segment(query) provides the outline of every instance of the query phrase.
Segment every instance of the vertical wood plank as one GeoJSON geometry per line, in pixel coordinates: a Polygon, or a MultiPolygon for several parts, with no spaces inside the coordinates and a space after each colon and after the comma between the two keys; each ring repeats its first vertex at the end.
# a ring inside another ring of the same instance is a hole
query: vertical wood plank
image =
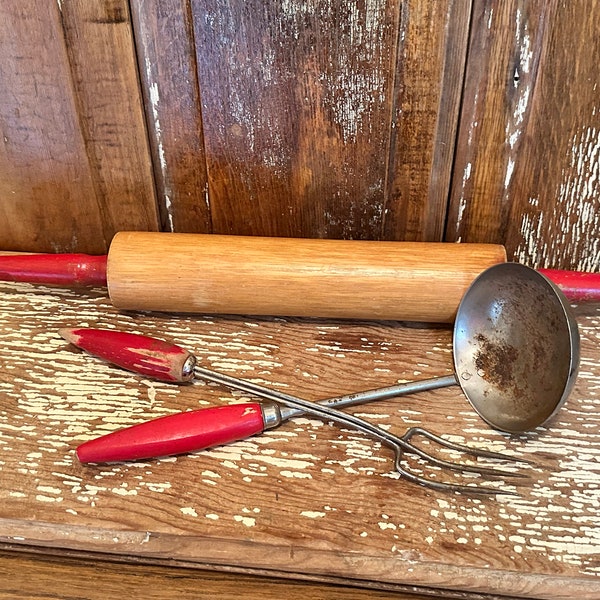
{"type": "Polygon", "coordinates": [[[597,32],[600,26],[600,5],[579,2],[546,2],[530,0],[512,0],[503,4],[475,1],[465,92],[453,179],[447,240],[486,241],[506,244],[510,257],[532,265],[597,271],[600,252],[600,190],[597,185],[600,142],[600,121],[598,96],[600,48],[597,32]]]}
{"type": "Polygon", "coordinates": [[[0,168],[3,174],[0,183],[0,216],[5,225],[0,232],[0,245],[6,249],[38,251],[67,251],[104,252],[115,231],[125,228],[156,229],[156,212],[127,5],[124,0],[108,0],[92,3],[70,0],[54,3],[25,3],[9,0],[1,4],[2,34],[0,38],[0,91],[3,101],[0,107],[0,168]]]}
{"type": "Polygon", "coordinates": [[[132,17],[136,34],[138,59],[153,158],[159,208],[161,215],[161,229],[169,231],[211,233],[211,223],[201,109],[196,67],[193,29],[189,0],[131,0],[132,17]]]}
{"type": "Polygon", "coordinates": [[[93,177],[97,203],[101,213],[105,237],[109,239],[118,231],[125,229],[156,230],[158,222],[150,156],[139,84],[130,14],[127,0],[101,0],[95,3],[84,0],[61,0],[61,11],[74,84],[79,104],[80,122],[93,177]]]}
{"type": "Polygon", "coordinates": [[[519,200],[512,205],[506,246],[516,259],[538,266],[565,268],[598,272],[600,268],[600,74],[600,4],[580,2],[560,2],[547,30],[547,40],[540,59],[542,66],[532,100],[532,112],[523,142],[522,151],[511,182],[514,197],[519,200]]]}
{"type": "Polygon", "coordinates": [[[468,40],[471,1],[451,1],[439,2],[406,1],[402,3],[399,43],[395,68],[396,74],[394,108],[389,154],[390,168],[388,186],[389,194],[385,219],[384,238],[424,241],[439,241],[443,239],[447,204],[468,40]]]}
{"type": "Polygon", "coordinates": [[[59,12],[56,4],[44,3],[40,6],[9,0],[0,4],[0,18],[3,30],[0,39],[0,121],[2,132],[0,143],[0,219],[3,225],[0,229],[0,243],[3,248],[18,250],[74,250],[79,247],[81,238],[88,240],[87,250],[102,251],[106,242],[102,235],[101,217],[97,207],[85,201],[94,197],[92,177],[85,155],[84,143],[79,127],[75,95],[70,83],[70,70],[63,39],[59,12]]]}
{"type": "Polygon", "coordinates": [[[208,162],[211,207],[215,232],[228,233],[323,237],[378,238],[381,232],[394,48],[397,32],[398,3],[372,0],[355,3],[331,0],[310,3],[272,1],[230,2],[222,0],[192,0],[208,162]]]}

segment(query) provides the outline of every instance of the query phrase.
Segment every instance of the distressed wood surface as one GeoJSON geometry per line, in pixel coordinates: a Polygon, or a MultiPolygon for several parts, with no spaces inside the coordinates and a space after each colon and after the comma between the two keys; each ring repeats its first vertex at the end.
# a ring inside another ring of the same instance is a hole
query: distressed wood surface
{"type": "Polygon", "coordinates": [[[115,232],[125,228],[154,229],[158,226],[149,153],[137,76],[127,2],[123,0],[88,2],[84,0],[63,0],[59,2],[24,3],[14,0],[8,0],[0,5],[0,93],[3,99],[0,108],[0,217],[3,226],[0,232],[0,247],[6,250],[57,252],[79,251],[103,253],[115,232]]]}
{"type": "Polygon", "coordinates": [[[135,33],[137,56],[147,118],[148,136],[151,145],[158,204],[161,216],[161,231],[208,232],[212,230],[199,83],[196,65],[192,15],[189,0],[130,0],[135,33]]]}
{"type": "Polygon", "coordinates": [[[396,240],[456,240],[504,243],[511,257],[532,266],[597,271],[600,252],[600,196],[597,182],[599,139],[598,80],[600,9],[598,3],[527,0],[511,0],[500,4],[467,0],[366,0],[362,2],[277,0],[238,3],[225,0],[65,0],[36,4],[6,0],[0,9],[0,220],[1,250],[103,252],[117,230],[153,230],[396,240]]]}
{"type": "MultiPolygon", "coordinates": [[[[590,305],[577,309],[582,338],[581,369],[574,393],[550,425],[530,434],[512,437],[489,429],[470,408],[458,387],[373,404],[353,410],[383,427],[401,433],[410,425],[422,425],[437,433],[535,461],[516,497],[478,498],[434,492],[403,481],[393,472],[390,452],[361,435],[302,417],[255,438],[188,456],[121,465],[81,466],[74,457],[74,448],[83,441],[124,426],[176,411],[248,399],[212,384],[177,386],[150,381],[107,365],[69,346],[56,332],[61,327],[85,326],[110,327],[167,338],[195,352],[204,365],[313,400],[401,381],[451,373],[451,330],[392,323],[237,317],[196,317],[116,312],[102,290],[64,290],[24,284],[0,284],[0,543],[47,552],[105,553],[136,561],[152,560],[200,567],[257,569],[288,576],[334,577],[377,585],[408,585],[459,591],[467,596],[482,593],[531,598],[597,598],[600,590],[600,421],[598,417],[600,378],[600,306],[590,305]]],[[[493,484],[515,490],[513,482],[493,484]]]]}
{"type": "Polygon", "coordinates": [[[372,0],[354,5],[339,0],[237,3],[220,0],[170,0],[167,4],[146,0],[133,0],[132,7],[151,138],[154,148],[159,198],[166,230],[307,237],[438,240],[442,237],[468,31],[470,2],[401,2],[394,0],[372,0]]]}
{"type": "Polygon", "coordinates": [[[447,240],[504,242],[510,256],[531,266],[597,271],[600,265],[600,188],[598,184],[598,157],[600,149],[600,116],[598,62],[600,58],[600,45],[597,33],[600,27],[600,7],[599,3],[526,0],[512,0],[504,3],[474,2],[470,44],[447,231],[447,240]]]}
{"type": "Polygon", "coordinates": [[[457,131],[457,126],[469,33],[471,2],[467,0],[445,2],[406,1],[401,3],[400,28],[396,55],[394,91],[388,163],[386,208],[383,217],[383,239],[398,240],[442,240],[446,224],[448,196],[457,131]]]}
{"type": "Polygon", "coordinates": [[[386,153],[389,134],[393,81],[394,49],[398,33],[399,3],[380,0],[369,1],[367,10],[340,0],[310,3],[301,2],[257,1],[241,3],[192,0],[196,53],[201,91],[205,141],[208,162],[209,192],[214,232],[256,235],[377,238],[380,234],[385,198],[386,153]]]}

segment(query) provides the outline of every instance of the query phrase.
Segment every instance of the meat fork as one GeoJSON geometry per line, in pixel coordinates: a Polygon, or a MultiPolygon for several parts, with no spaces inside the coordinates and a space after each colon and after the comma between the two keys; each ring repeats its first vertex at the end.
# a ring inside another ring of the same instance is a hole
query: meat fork
{"type": "Polygon", "coordinates": [[[395,454],[395,469],[404,479],[435,490],[476,494],[515,494],[490,487],[439,481],[418,474],[403,466],[405,454],[416,455],[435,467],[484,476],[505,478],[524,477],[519,473],[509,472],[495,468],[451,462],[432,455],[412,443],[413,438],[421,436],[445,448],[476,457],[516,461],[512,456],[451,442],[420,427],[409,428],[400,438],[360,418],[342,412],[333,407],[347,407],[377,400],[450,385],[454,376],[437,378],[434,383],[414,382],[332,398],[315,403],[245,380],[236,378],[201,367],[194,356],[181,347],[145,336],[108,330],[86,329],[63,330],[59,332],[66,339],[84,350],[130,370],[168,381],[189,381],[193,376],[269,400],[269,404],[246,403],[192,411],[165,416],[111,433],[84,443],[76,451],[81,462],[108,462],[149,458],[189,452],[241,439],[274,427],[289,419],[306,413],[357,430],[392,448],[395,454]]]}

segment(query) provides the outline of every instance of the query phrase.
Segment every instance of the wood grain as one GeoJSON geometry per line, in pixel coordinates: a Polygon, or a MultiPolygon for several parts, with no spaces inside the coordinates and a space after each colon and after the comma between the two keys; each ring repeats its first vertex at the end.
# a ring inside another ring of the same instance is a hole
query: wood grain
{"type": "Polygon", "coordinates": [[[373,0],[355,5],[333,0],[310,4],[300,2],[236,3],[191,1],[209,180],[208,195],[214,232],[261,235],[374,239],[440,239],[444,200],[452,149],[460,85],[454,77],[451,83],[444,78],[462,73],[461,39],[448,39],[456,31],[466,37],[455,24],[468,22],[468,3],[437,2],[434,9],[421,9],[422,3],[373,0]],[[416,222],[406,225],[405,212],[416,222]],[[446,47],[460,49],[445,54],[446,47]]]}
{"type": "Polygon", "coordinates": [[[11,0],[3,3],[0,12],[3,32],[0,43],[0,83],[3,102],[0,108],[3,142],[0,146],[0,217],[5,225],[0,233],[0,243],[4,249],[39,251],[68,251],[105,252],[114,233],[122,228],[157,229],[157,220],[147,141],[142,114],[127,3],[119,0],[92,3],[74,0],[57,3],[25,4],[11,0]]]}
{"type": "MultiPolygon", "coordinates": [[[[449,593],[441,595],[437,591],[425,594],[418,593],[414,587],[408,592],[357,588],[338,583],[322,584],[309,581],[302,581],[228,572],[220,572],[180,567],[120,563],[105,557],[92,560],[78,559],[67,556],[48,556],[9,551],[0,552],[0,597],[15,599],[25,598],[29,600],[74,598],[91,600],[122,596],[133,598],[163,599],[170,598],[201,600],[235,600],[239,598],[241,588],[244,596],[256,600],[279,600],[284,597],[291,600],[428,600],[433,597],[443,600],[459,600],[467,598],[462,594],[449,593]]],[[[473,600],[494,600],[498,597],[477,595],[473,600]]]]}
{"type": "Polygon", "coordinates": [[[410,1],[401,3],[400,31],[395,66],[394,95],[389,148],[387,186],[388,192],[383,227],[383,239],[399,240],[442,241],[447,215],[447,202],[454,152],[468,41],[471,1],[428,2],[410,1]]]}
{"type": "Polygon", "coordinates": [[[214,232],[254,235],[379,238],[384,200],[385,163],[393,73],[392,60],[397,33],[398,3],[374,0],[360,6],[336,0],[315,3],[266,1],[239,3],[193,0],[192,7],[208,166],[210,200],[214,232]]]}
{"type": "Polygon", "coordinates": [[[212,230],[199,84],[195,56],[195,42],[190,4],[188,0],[131,0],[131,6],[136,38],[136,48],[153,160],[162,231],[195,232],[208,233],[212,230]]]}
{"type": "Polygon", "coordinates": [[[472,30],[447,233],[447,240],[495,241],[506,245],[510,257],[533,266],[598,271],[600,251],[600,194],[597,181],[600,118],[599,114],[597,65],[600,58],[600,44],[595,33],[600,25],[600,8],[596,3],[523,1],[515,0],[498,5],[474,1],[472,30]]]}
{"type": "Polygon", "coordinates": [[[104,252],[115,231],[131,229],[359,239],[491,242],[506,244],[510,258],[534,266],[597,271],[600,252],[600,195],[597,184],[600,119],[597,101],[600,11],[596,3],[525,0],[510,0],[498,6],[479,0],[416,1],[369,0],[349,5],[341,0],[232,3],[227,0],[98,0],[64,0],[37,8],[11,0],[2,3],[0,53],[1,130],[0,159],[0,248],[7,250],[104,252]]]}
{"type": "Polygon", "coordinates": [[[598,418],[600,305],[578,308],[583,352],[579,378],[571,397],[549,426],[516,438],[490,430],[472,411],[458,388],[449,388],[417,396],[366,405],[354,410],[381,426],[397,432],[416,424],[455,439],[535,460],[531,467],[520,466],[532,477],[515,487],[512,481],[494,483],[521,492],[515,497],[478,498],[434,492],[402,481],[393,473],[390,453],[367,438],[304,417],[249,440],[188,456],[146,462],[84,467],[74,459],[74,446],[97,435],[160,415],[212,404],[221,404],[245,397],[213,385],[176,386],[147,380],[109,366],[70,347],[56,333],[60,327],[89,326],[115,328],[167,338],[195,352],[204,365],[314,399],[452,372],[451,337],[448,328],[409,327],[397,322],[359,322],[270,318],[184,316],[117,312],[101,290],[78,291],[23,284],[0,285],[0,542],[48,552],[107,553],[128,560],[160,560],[201,567],[260,569],[276,574],[346,578],[357,584],[416,586],[474,594],[492,594],[543,599],[598,598],[600,543],[598,536],[600,425],[598,418]]]}
{"type": "Polygon", "coordinates": [[[119,232],[111,244],[107,265],[108,291],[114,305],[120,309],[196,313],[242,314],[366,319],[371,318],[410,321],[452,323],[463,295],[477,276],[488,267],[505,262],[505,249],[499,245],[404,242],[384,242],[357,240],[328,240],[187,234],[169,234],[141,232],[119,232]]]}

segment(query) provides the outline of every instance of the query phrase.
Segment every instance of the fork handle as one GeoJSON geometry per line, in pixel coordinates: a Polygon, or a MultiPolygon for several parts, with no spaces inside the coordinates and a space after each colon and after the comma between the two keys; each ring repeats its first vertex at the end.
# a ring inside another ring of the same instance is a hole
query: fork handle
{"type": "MultiPolygon", "coordinates": [[[[266,427],[261,403],[252,402],[213,407],[168,415],[119,430],[81,444],[75,452],[81,463],[94,463],[115,462],[146,459],[192,452],[241,440],[256,434],[262,433],[266,427]]],[[[278,423],[270,422],[269,429],[278,423]]]]}

